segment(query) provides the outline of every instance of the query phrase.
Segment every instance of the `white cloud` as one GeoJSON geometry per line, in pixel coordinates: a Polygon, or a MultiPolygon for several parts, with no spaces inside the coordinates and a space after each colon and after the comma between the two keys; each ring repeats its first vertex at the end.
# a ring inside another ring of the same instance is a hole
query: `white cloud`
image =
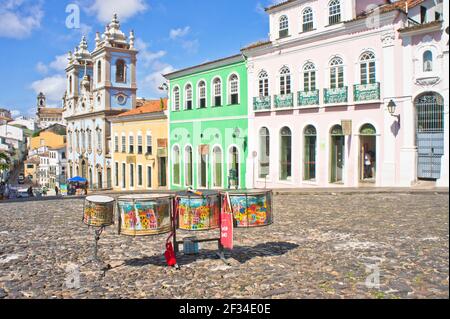
{"type": "Polygon", "coordinates": [[[183,28],[171,29],[169,35],[170,39],[174,40],[177,38],[186,36],[190,31],[190,26],[187,26],[183,28]]]}
{"type": "Polygon", "coordinates": [[[42,62],[38,62],[36,66],[36,70],[40,73],[42,74],[46,74],[48,72],[48,68],[47,65],[46,65],[42,62]]]}
{"type": "Polygon", "coordinates": [[[35,91],[36,94],[39,94],[39,92],[43,92],[46,96],[49,102],[59,102],[62,98],[66,89],[66,80],[65,76],[58,75],[54,75],[34,82],[31,84],[31,88],[35,91]]]}
{"type": "Polygon", "coordinates": [[[97,18],[100,22],[105,23],[110,22],[114,13],[117,13],[120,21],[124,21],[129,18],[137,14],[145,11],[148,7],[148,6],[145,0],[95,0],[92,6],[87,11],[92,11],[96,14],[97,18]]]}
{"type": "Polygon", "coordinates": [[[199,44],[200,46],[198,39],[194,39],[196,40],[187,40],[182,42],[182,47],[189,53],[194,54],[198,52],[199,44]]]}
{"type": "Polygon", "coordinates": [[[152,98],[157,97],[164,96],[165,94],[164,92],[158,89],[162,84],[166,82],[166,80],[162,75],[175,71],[172,65],[163,63],[155,63],[155,67],[153,72],[146,76],[141,84],[141,88],[144,90],[148,90],[152,96],[152,98]]]}
{"type": "Polygon", "coordinates": [[[287,0],[268,0],[270,1],[265,1],[265,4],[258,2],[255,9],[257,13],[264,15],[266,15],[265,8],[278,4],[287,0]]]}
{"type": "Polygon", "coordinates": [[[52,61],[49,65],[49,67],[57,71],[64,71],[66,68],[68,64],[68,59],[67,54],[63,54],[63,55],[56,56],[54,61],[52,61]]]}
{"type": "Polygon", "coordinates": [[[44,14],[43,10],[41,8],[41,1],[36,2],[21,0],[6,0],[4,1],[0,1],[0,37],[5,37],[9,38],[22,39],[30,36],[34,29],[39,28],[44,14]]]}
{"type": "Polygon", "coordinates": [[[158,52],[153,52],[148,49],[149,48],[149,44],[139,38],[137,38],[135,44],[136,49],[139,50],[138,59],[143,62],[142,63],[145,68],[150,67],[151,63],[165,56],[167,52],[163,50],[157,51],[158,52]]]}
{"type": "Polygon", "coordinates": [[[11,115],[13,119],[19,117],[21,115],[21,111],[19,110],[11,110],[11,115]]]}

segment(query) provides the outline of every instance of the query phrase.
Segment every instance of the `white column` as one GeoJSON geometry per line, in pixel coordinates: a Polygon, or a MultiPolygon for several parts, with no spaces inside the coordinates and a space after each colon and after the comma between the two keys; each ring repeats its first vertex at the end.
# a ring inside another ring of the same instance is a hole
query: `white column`
{"type": "Polygon", "coordinates": [[[381,186],[395,186],[396,180],[396,161],[395,157],[396,141],[398,137],[393,129],[395,124],[395,118],[391,116],[387,110],[387,105],[392,98],[395,103],[395,69],[394,42],[395,34],[393,30],[385,32],[382,36],[383,50],[383,77],[381,85],[382,94],[385,104],[383,112],[384,116],[383,141],[383,150],[384,156],[381,175],[381,186]]]}

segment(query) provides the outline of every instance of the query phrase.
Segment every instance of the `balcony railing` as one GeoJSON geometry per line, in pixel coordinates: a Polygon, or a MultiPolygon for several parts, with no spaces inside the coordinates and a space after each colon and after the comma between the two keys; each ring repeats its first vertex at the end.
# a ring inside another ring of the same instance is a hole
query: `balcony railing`
{"type": "Polygon", "coordinates": [[[345,87],[329,89],[324,89],[324,103],[327,104],[335,104],[344,103],[348,102],[348,86],[343,86],[345,87]]]}
{"type": "Polygon", "coordinates": [[[255,111],[270,110],[271,108],[271,97],[269,96],[260,96],[258,97],[254,97],[253,102],[254,109],[255,111]]]}
{"type": "Polygon", "coordinates": [[[275,95],[274,98],[274,102],[275,108],[279,109],[282,108],[289,108],[293,107],[293,94],[291,93],[289,94],[279,95],[275,95]]]}
{"type": "Polygon", "coordinates": [[[380,84],[378,81],[377,83],[365,84],[358,84],[354,85],[354,100],[355,102],[368,101],[376,101],[380,99],[380,84]]]}
{"type": "Polygon", "coordinates": [[[319,105],[319,90],[314,90],[312,91],[299,91],[298,94],[298,106],[302,106],[319,105]]]}

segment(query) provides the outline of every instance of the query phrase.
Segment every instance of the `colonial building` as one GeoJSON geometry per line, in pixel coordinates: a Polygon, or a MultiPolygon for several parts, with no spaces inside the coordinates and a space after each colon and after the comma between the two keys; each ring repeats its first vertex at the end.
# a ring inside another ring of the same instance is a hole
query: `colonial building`
{"type": "Polygon", "coordinates": [[[170,189],[181,189],[189,187],[201,189],[216,189],[225,188],[229,186],[245,188],[247,184],[246,177],[246,161],[248,154],[248,138],[247,134],[248,124],[247,72],[244,58],[241,54],[223,59],[188,68],[165,75],[169,82],[169,117],[170,135],[169,139],[170,159],[170,189]]]}
{"type": "Polygon", "coordinates": [[[88,179],[91,188],[112,188],[112,161],[109,146],[111,127],[110,119],[125,111],[136,108],[136,59],[137,51],[134,47],[134,35],[131,31],[129,40],[120,29],[120,24],[115,14],[112,21],[108,26],[102,36],[97,32],[95,40],[95,48],[90,53],[85,37],[73,54],[69,52],[69,63],[66,69],[67,79],[67,90],[64,99],[64,117],[67,121],[67,132],[68,142],[67,147],[69,176],[81,176],[88,179]]]}
{"type": "Polygon", "coordinates": [[[249,152],[256,157],[247,161],[247,182],[249,187],[287,188],[291,187],[378,186],[412,186],[420,179],[436,181],[438,186],[449,186],[448,167],[448,31],[448,1],[424,0],[403,0],[392,3],[382,0],[289,0],[265,9],[269,17],[269,39],[249,46],[241,50],[247,59],[248,74],[249,132],[249,152]]]}
{"type": "Polygon", "coordinates": [[[10,111],[6,109],[0,108],[0,125],[3,125],[11,121],[12,121],[11,111],[10,113],[10,111]]]}
{"type": "Polygon", "coordinates": [[[37,111],[36,115],[37,125],[39,129],[44,129],[55,124],[65,125],[65,122],[63,118],[63,108],[53,108],[47,107],[46,103],[46,99],[45,95],[41,92],[37,97],[37,111]]]}
{"type": "Polygon", "coordinates": [[[111,133],[113,141],[113,188],[116,190],[150,190],[167,189],[168,151],[167,153],[168,140],[167,99],[144,101],[138,103],[137,108],[123,113],[111,119],[112,124],[111,133]]]}
{"type": "Polygon", "coordinates": [[[30,140],[27,160],[24,162],[25,168],[24,172],[26,177],[29,177],[33,183],[41,186],[45,186],[50,188],[59,187],[61,183],[65,183],[67,176],[66,133],[66,127],[59,124],[55,124],[40,131],[30,140]]]}

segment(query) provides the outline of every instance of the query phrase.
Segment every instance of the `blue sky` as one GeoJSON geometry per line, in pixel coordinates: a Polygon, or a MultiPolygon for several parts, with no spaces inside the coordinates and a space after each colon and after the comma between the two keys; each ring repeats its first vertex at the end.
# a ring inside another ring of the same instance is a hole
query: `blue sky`
{"type": "Polygon", "coordinates": [[[78,45],[82,34],[88,35],[89,49],[92,49],[96,30],[103,33],[106,23],[111,20],[113,12],[118,12],[122,30],[128,35],[130,30],[134,30],[137,39],[136,44],[140,51],[138,58],[138,97],[157,98],[161,94],[156,88],[162,81],[160,74],[238,53],[242,46],[268,37],[268,17],[263,11],[263,7],[272,4],[278,0],[80,0],[65,1],[57,0],[0,0],[0,65],[4,76],[0,77],[0,106],[14,111],[14,115],[22,114],[28,117],[36,112],[35,105],[36,92],[42,91],[47,94],[49,106],[60,106],[65,86],[65,77],[66,53],[78,45]],[[80,29],[70,29],[66,27],[66,6],[75,3],[80,9],[80,29]]]}

